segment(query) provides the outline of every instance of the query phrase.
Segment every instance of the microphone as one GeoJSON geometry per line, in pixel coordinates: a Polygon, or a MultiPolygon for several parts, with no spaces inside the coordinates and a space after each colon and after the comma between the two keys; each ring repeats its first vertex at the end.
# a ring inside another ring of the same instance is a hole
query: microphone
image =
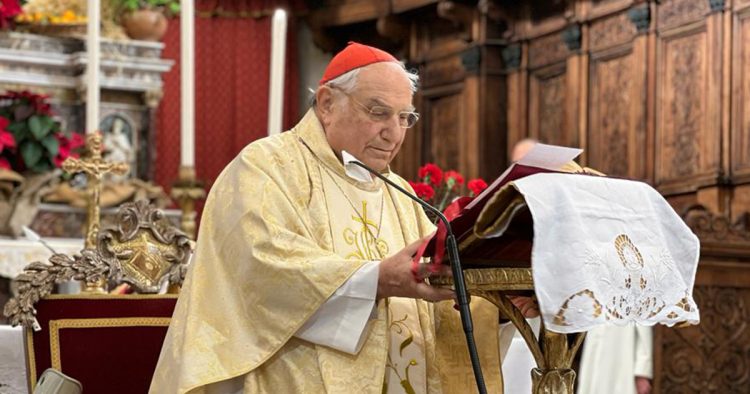
{"type": "MultiPolygon", "coordinates": [[[[457,296],[460,315],[475,378],[478,389],[480,394],[486,394],[487,392],[480,364],[480,362],[473,333],[473,324],[469,304],[469,300],[459,256],[457,244],[456,240],[449,222],[445,216],[437,209],[403,188],[380,173],[371,168],[360,161],[346,151],[342,151],[342,156],[345,166],[349,164],[353,164],[377,177],[393,188],[397,190],[419,204],[425,209],[435,214],[445,226],[447,231],[446,246],[449,252],[454,283],[457,296]]],[[[361,172],[353,175],[361,178],[363,174],[361,172]]]]}

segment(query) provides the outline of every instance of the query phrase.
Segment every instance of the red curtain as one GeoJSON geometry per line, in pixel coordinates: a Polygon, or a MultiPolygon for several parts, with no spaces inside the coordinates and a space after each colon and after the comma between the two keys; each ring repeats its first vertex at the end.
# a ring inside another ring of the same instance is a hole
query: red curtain
{"type": "MultiPolygon", "coordinates": [[[[222,170],[248,143],[267,135],[267,122],[271,33],[272,1],[204,0],[197,2],[195,26],[195,166],[198,179],[204,181],[207,191],[222,170]]],[[[179,18],[170,20],[168,30],[163,40],[165,47],[162,57],[175,60],[175,66],[164,77],[164,95],[158,111],[156,126],[157,155],[154,174],[155,182],[168,190],[177,177],[180,160],[180,26],[179,18]]],[[[294,18],[290,13],[287,36],[283,126],[285,130],[295,123],[298,117],[297,88],[298,90],[296,31],[294,18]]]]}

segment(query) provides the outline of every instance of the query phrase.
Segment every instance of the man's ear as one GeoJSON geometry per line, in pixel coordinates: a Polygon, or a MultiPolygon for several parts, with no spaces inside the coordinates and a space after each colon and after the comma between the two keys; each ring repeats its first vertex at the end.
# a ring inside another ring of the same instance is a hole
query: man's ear
{"type": "Polygon", "coordinates": [[[316,95],[316,105],[320,114],[324,119],[331,115],[333,111],[334,97],[333,90],[327,86],[323,86],[317,90],[316,95]]]}

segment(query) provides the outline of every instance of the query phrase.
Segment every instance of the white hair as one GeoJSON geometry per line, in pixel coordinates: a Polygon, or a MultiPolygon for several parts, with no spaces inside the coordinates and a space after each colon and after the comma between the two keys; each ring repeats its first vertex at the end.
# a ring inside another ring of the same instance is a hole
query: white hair
{"type": "MultiPolygon", "coordinates": [[[[360,67],[347,72],[333,79],[318,87],[319,90],[322,86],[333,87],[337,88],[348,94],[352,94],[357,86],[359,73],[363,69],[360,67]]],[[[411,92],[415,93],[418,89],[419,76],[415,70],[407,70],[405,66],[400,62],[383,62],[403,71],[409,80],[411,92]]],[[[312,96],[312,104],[314,107],[317,90],[310,89],[312,96]]]]}

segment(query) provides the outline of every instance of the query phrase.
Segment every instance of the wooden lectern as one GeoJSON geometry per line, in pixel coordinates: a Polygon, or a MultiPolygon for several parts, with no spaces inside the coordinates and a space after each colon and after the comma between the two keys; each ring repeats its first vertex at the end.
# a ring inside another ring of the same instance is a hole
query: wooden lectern
{"type": "MultiPolygon", "coordinates": [[[[571,367],[575,356],[585,337],[585,333],[561,334],[547,330],[543,324],[538,342],[532,329],[520,311],[509,300],[508,295],[533,295],[534,289],[531,267],[531,254],[533,242],[533,219],[521,196],[508,186],[510,182],[533,174],[558,172],[546,169],[515,164],[471,204],[450,221],[458,242],[467,290],[473,296],[482,297],[493,303],[514,325],[521,333],[538,366],[532,370],[532,393],[574,394],[575,372],[571,367]],[[502,232],[501,236],[493,238],[483,238],[493,232],[502,232]]],[[[439,227],[438,233],[426,250],[425,256],[434,256],[444,245],[439,245],[440,233],[445,230],[439,227]]],[[[431,285],[453,286],[453,279],[445,277],[430,278],[431,285]]]]}
{"type": "MultiPolygon", "coordinates": [[[[587,330],[602,324],[627,324],[633,322],[644,325],[699,324],[699,311],[691,295],[699,254],[698,239],[657,191],[644,183],[618,179],[605,179],[595,172],[578,167],[556,171],[515,164],[479,196],[457,212],[451,223],[456,237],[467,289],[470,294],[487,299],[512,321],[525,340],[537,364],[531,372],[533,393],[573,394],[576,373],[570,368],[587,330]],[[537,293],[543,324],[538,342],[521,313],[509,300],[508,295],[537,293]],[[567,175],[543,174],[564,171],[567,175]],[[534,261],[532,277],[532,249],[534,261]]],[[[446,229],[439,226],[434,243],[427,251],[435,263],[441,263],[446,229]]],[[[433,278],[431,284],[452,286],[453,278],[433,278]]]]}

